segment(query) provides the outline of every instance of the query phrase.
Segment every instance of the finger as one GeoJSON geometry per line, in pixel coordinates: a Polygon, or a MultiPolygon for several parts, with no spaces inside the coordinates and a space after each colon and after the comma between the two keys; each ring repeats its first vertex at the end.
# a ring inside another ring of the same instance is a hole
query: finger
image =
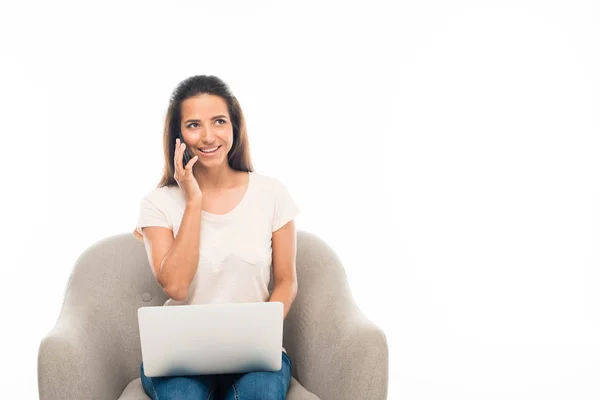
{"type": "Polygon", "coordinates": [[[177,164],[178,155],[180,150],[180,142],[178,137],[176,140],[176,146],[174,156],[174,163],[177,164]]]}
{"type": "Polygon", "coordinates": [[[189,161],[185,168],[187,170],[191,170],[194,164],[197,161],[198,157],[196,154],[190,161],[189,161]]]}
{"type": "Polygon", "coordinates": [[[183,162],[184,154],[187,151],[185,143],[182,143],[180,147],[179,163],[181,164],[182,168],[184,168],[183,162]]]}
{"type": "Polygon", "coordinates": [[[184,170],[183,161],[183,155],[185,151],[185,143],[181,143],[179,147],[178,151],[176,155],[176,163],[177,167],[183,170],[184,170]]]}

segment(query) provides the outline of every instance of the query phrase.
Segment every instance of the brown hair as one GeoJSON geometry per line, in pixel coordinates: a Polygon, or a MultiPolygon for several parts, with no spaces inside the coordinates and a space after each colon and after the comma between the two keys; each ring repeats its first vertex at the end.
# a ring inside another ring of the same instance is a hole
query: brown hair
{"type": "Polygon", "coordinates": [[[196,75],[188,78],[181,82],[172,93],[164,124],[163,144],[164,152],[164,171],[160,182],[157,187],[170,186],[178,186],[174,177],[175,171],[174,160],[176,139],[181,125],[181,104],[185,99],[202,94],[209,94],[219,96],[226,102],[233,128],[233,145],[227,156],[228,162],[232,169],[249,172],[253,171],[248,142],[245,119],[239,103],[226,83],[218,77],[211,75],[196,75]]]}

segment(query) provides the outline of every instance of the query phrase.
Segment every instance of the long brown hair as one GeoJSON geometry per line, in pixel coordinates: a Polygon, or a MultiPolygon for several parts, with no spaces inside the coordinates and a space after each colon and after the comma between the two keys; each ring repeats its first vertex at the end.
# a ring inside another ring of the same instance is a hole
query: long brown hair
{"type": "Polygon", "coordinates": [[[249,172],[253,171],[249,148],[245,119],[239,103],[226,83],[218,77],[211,75],[196,75],[188,78],[181,82],[172,93],[164,124],[163,144],[164,154],[164,164],[163,175],[157,187],[170,186],[178,186],[174,177],[175,171],[174,160],[176,139],[181,125],[181,104],[185,99],[202,94],[209,94],[219,96],[226,102],[233,128],[233,145],[227,157],[231,169],[249,172]]]}

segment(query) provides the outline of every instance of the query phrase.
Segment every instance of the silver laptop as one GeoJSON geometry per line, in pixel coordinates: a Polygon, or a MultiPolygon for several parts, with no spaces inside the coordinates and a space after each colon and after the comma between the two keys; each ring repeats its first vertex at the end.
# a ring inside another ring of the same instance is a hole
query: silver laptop
{"type": "Polygon", "coordinates": [[[248,303],[235,303],[165,306],[147,306],[138,309],[138,318],[142,357],[145,375],[151,377],[242,373],[260,371],[276,371],[281,370],[283,329],[283,302],[250,302],[248,303]]]}

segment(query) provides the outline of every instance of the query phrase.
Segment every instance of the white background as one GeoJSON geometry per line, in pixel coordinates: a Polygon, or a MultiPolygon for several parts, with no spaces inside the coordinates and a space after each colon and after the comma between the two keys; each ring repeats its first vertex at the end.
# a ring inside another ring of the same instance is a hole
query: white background
{"type": "Polygon", "coordinates": [[[104,237],[134,230],[141,196],[156,186],[162,171],[162,125],[171,92],[180,81],[195,74],[216,74],[230,85],[245,112],[255,171],[281,179],[303,212],[296,220],[298,229],[316,233],[338,253],[347,271],[351,289],[362,311],[386,332],[389,346],[389,399],[596,399],[600,397],[600,272],[600,194],[600,8],[595,1],[418,1],[400,3],[383,1],[347,2],[206,1],[136,2],[54,2],[4,3],[0,8],[0,91],[2,187],[2,316],[0,373],[3,397],[37,399],[37,353],[40,340],[53,328],[63,302],[63,291],[76,258],[88,247],[104,237]]]}

